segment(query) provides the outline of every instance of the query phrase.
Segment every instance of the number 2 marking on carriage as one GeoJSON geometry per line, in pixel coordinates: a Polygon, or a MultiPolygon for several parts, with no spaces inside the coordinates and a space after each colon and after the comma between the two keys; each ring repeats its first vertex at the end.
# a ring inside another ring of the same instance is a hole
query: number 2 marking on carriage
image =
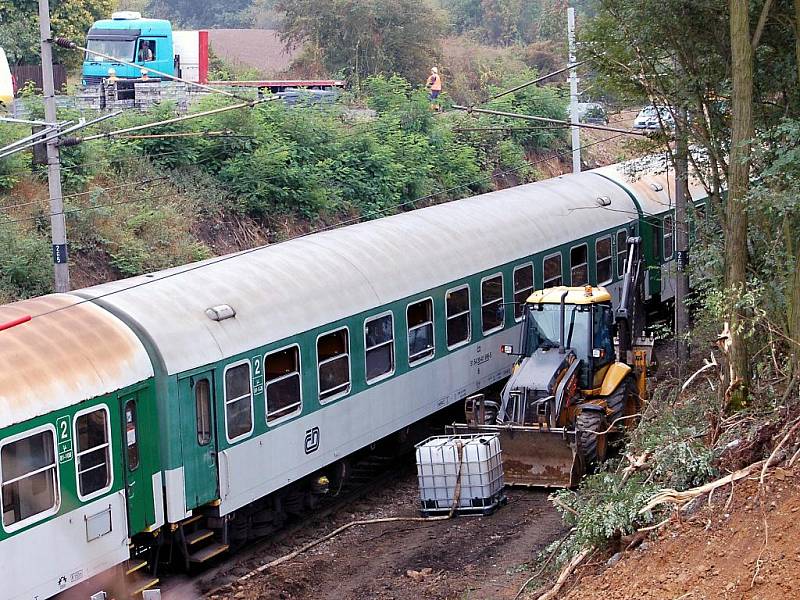
{"type": "Polygon", "coordinates": [[[264,382],[262,370],[262,359],[260,355],[253,358],[253,379],[252,383],[253,387],[253,393],[255,396],[264,392],[264,382]]]}
{"type": "Polygon", "coordinates": [[[71,437],[70,418],[66,416],[57,419],[58,445],[58,454],[59,464],[62,464],[73,459],[72,439],[71,437]]]}

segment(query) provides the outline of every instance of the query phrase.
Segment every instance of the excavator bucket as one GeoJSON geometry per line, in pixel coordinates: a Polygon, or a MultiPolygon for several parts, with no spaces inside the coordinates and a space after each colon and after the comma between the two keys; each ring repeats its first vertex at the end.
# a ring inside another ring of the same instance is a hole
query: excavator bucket
{"type": "Polygon", "coordinates": [[[576,451],[575,433],[558,429],[549,429],[532,426],[505,425],[454,424],[448,427],[456,434],[487,433],[497,433],[499,437],[506,485],[531,487],[570,488],[577,485],[583,473],[583,468],[576,451]]]}

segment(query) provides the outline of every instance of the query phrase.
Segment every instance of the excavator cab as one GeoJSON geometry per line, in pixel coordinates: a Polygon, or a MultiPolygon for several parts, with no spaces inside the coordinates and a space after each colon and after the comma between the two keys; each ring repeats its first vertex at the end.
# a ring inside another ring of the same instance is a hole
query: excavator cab
{"type": "MultiPolygon", "coordinates": [[[[518,351],[508,345],[500,350],[519,357],[497,403],[473,396],[467,403],[467,423],[451,426],[458,433],[494,431],[500,434],[506,483],[550,487],[574,487],[584,473],[605,460],[608,444],[638,414],[644,395],[646,358],[640,346],[633,346],[630,332],[639,330],[638,288],[642,276],[638,254],[640,238],[630,238],[628,264],[620,307],[614,310],[610,293],[603,287],[556,287],[534,292],[525,302],[522,334],[518,351]],[[616,336],[620,339],[618,352],[613,342],[616,336]]],[[[642,346],[652,349],[652,341],[641,340],[642,346]]]]}

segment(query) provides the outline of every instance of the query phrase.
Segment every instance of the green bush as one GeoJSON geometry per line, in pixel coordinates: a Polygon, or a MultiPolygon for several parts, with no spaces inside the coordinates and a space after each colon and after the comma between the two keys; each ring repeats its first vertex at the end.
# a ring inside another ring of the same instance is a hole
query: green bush
{"type": "Polygon", "coordinates": [[[51,248],[49,239],[38,231],[20,228],[19,223],[12,223],[4,217],[0,221],[0,295],[8,299],[20,299],[38,296],[52,292],[53,272],[50,258],[51,248]]]}

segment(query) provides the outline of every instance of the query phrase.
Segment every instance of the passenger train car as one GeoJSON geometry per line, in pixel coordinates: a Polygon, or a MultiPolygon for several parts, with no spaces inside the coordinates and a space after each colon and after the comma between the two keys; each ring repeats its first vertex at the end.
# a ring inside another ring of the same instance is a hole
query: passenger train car
{"type": "MultiPolygon", "coordinates": [[[[620,165],[503,190],[62,295],[53,295],[0,307],[0,324],[30,315],[32,319],[0,333],[0,485],[2,489],[0,569],[5,575],[3,598],[42,599],[63,593],[82,598],[126,584],[133,595],[156,582],[144,573],[166,557],[200,564],[248,537],[272,531],[286,516],[324,490],[323,481],[347,456],[505,379],[513,361],[498,346],[518,340],[523,302],[534,289],[557,285],[603,284],[618,296],[627,236],[642,235],[648,267],[647,294],[654,304],[670,299],[674,248],[673,179],[651,174],[632,181],[620,165]]],[[[696,207],[706,200],[702,188],[691,187],[696,207]]]]}

